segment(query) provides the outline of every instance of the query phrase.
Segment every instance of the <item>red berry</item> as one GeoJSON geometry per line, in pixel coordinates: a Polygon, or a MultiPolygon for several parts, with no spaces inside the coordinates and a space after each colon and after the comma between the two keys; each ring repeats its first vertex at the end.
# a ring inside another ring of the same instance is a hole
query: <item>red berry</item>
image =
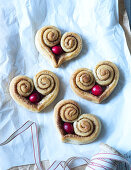
{"type": "Polygon", "coordinates": [[[91,88],[93,89],[91,90],[93,95],[97,96],[101,95],[103,91],[102,87],[98,85],[95,85],[91,88]]]}
{"type": "Polygon", "coordinates": [[[40,93],[39,95],[36,91],[35,93],[33,93],[29,96],[29,100],[33,103],[38,103],[39,102],[41,97],[40,98],[40,93]]]}
{"type": "Polygon", "coordinates": [[[60,55],[63,51],[62,47],[60,46],[56,46],[52,47],[52,52],[57,55],[60,55]]]}
{"type": "Polygon", "coordinates": [[[68,122],[64,123],[64,129],[68,134],[72,134],[74,131],[73,127],[71,123],[66,123],[68,122]]]}

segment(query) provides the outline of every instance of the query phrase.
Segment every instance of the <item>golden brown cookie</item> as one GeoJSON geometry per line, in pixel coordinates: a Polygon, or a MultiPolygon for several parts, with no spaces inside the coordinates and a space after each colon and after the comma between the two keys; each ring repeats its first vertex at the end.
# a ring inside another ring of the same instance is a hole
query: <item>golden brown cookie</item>
{"type": "Polygon", "coordinates": [[[30,79],[29,77],[20,75],[13,78],[10,84],[9,90],[12,98],[16,101],[15,102],[26,108],[31,111],[38,112],[39,112],[49,105],[49,104],[53,102],[57,95],[59,90],[59,81],[56,75],[52,72],[47,70],[43,70],[35,75],[34,80],[30,79]],[[30,99],[30,97],[32,97],[32,95],[36,95],[34,97],[36,96],[36,102],[30,99]],[[40,99],[37,100],[37,97],[38,98],[40,99]]]}
{"type": "Polygon", "coordinates": [[[68,61],[77,56],[80,52],[82,48],[82,41],[81,37],[77,34],[72,32],[66,32],[61,38],[61,33],[59,29],[54,26],[45,26],[38,30],[35,37],[35,42],[37,50],[39,51],[41,55],[42,55],[52,62],[53,66],[57,68],[58,67],[64,62],[68,61]],[[51,48],[55,46],[60,44],[63,50],[63,52],[59,55],[55,55],[57,54],[53,53],[51,48]]]}
{"type": "Polygon", "coordinates": [[[85,144],[93,142],[98,136],[101,130],[101,125],[100,121],[95,115],[91,114],[81,114],[80,108],[78,104],[75,101],[71,100],[62,100],[55,106],[54,111],[54,113],[55,123],[59,133],[60,133],[61,137],[61,139],[63,142],[75,144],[85,144]],[[66,131],[65,126],[69,126],[70,129],[66,129],[69,131],[66,131]]]}
{"type": "Polygon", "coordinates": [[[76,70],[72,75],[70,79],[70,84],[72,89],[76,94],[85,99],[96,103],[100,103],[110,95],[116,86],[118,82],[119,78],[119,71],[116,65],[113,63],[109,61],[104,61],[97,64],[94,70],[94,74],[93,75],[92,71],[86,68],[81,68],[76,70]],[[94,90],[98,90],[99,91],[94,91],[94,90]]]}

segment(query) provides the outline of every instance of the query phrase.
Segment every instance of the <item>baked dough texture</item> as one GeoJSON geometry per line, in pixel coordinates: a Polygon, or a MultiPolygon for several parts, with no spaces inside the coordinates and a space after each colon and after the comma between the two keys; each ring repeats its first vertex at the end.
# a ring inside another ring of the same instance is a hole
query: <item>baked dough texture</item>
{"type": "Polygon", "coordinates": [[[108,97],[112,92],[116,86],[118,82],[119,78],[119,71],[116,65],[113,63],[109,61],[103,61],[99,63],[95,66],[94,73],[93,75],[92,71],[86,68],[81,68],[76,70],[72,75],[70,79],[70,84],[73,91],[79,96],[85,99],[96,103],[100,103],[108,97]],[[106,88],[100,96],[96,96],[90,93],[91,88],[95,85],[95,83],[104,87],[106,88]]]}
{"type": "Polygon", "coordinates": [[[71,100],[62,100],[55,106],[54,111],[54,116],[56,127],[61,136],[61,138],[62,142],[76,144],[85,144],[93,142],[98,136],[100,134],[101,128],[101,123],[100,121],[95,115],[91,114],[81,114],[80,108],[78,104],[75,101],[71,100]],[[68,134],[64,131],[63,126],[63,122],[69,122],[73,123],[74,130],[74,134],[68,134]],[[69,119],[63,119],[63,114],[68,115],[69,115],[69,119]],[[68,120],[70,119],[71,121],[68,120]]]}
{"type": "Polygon", "coordinates": [[[82,48],[82,40],[80,36],[80,35],[77,34],[72,32],[66,32],[61,38],[61,33],[59,29],[54,26],[45,26],[38,30],[35,37],[35,43],[36,47],[40,54],[47,58],[48,61],[49,59],[55,68],[59,67],[62,63],[72,59],[73,58],[77,56],[80,52],[82,48]],[[57,56],[52,52],[51,47],[56,46],[54,45],[59,45],[60,43],[63,50],[65,52],[61,54],[62,55],[57,56]]]}
{"type": "Polygon", "coordinates": [[[10,92],[11,97],[13,98],[15,102],[31,111],[35,112],[39,112],[52,103],[53,101],[56,97],[58,93],[59,89],[59,81],[56,75],[52,72],[47,70],[42,70],[44,71],[41,71],[35,75],[33,80],[26,76],[20,75],[13,78],[10,84],[9,90],[10,92]],[[41,101],[36,104],[30,102],[28,98],[26,97],[29,96],[31,94],[34,89],[35,88],[39,93],[43,95],[43,97],[41,101]]]}

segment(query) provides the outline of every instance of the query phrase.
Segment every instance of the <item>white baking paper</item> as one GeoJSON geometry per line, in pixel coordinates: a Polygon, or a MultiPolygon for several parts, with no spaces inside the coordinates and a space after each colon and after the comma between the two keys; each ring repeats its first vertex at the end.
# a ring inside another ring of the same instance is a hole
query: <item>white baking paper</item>
{"type": "MultiPolygon", "coordinates": [[[[0,0],[0,142],[4,141],[8,136],[28,120],[35,121],[39,127],[39,136],[41,155],[41,160],[49,159],[51,162],[55,160],[65,160],[71,156],[85,156],[90,158],[95,151],[101,141],[109,144],[123,153],[125,153],[131,149],[131,136],[130,134],[131,124],[131,57],[127,45],[123,29],[119,26],[118,9],[118,0],[43,0],[16,0],[10,1],[0,0]],[[76,145],[61,143],[59,135],[55,128],[53,116],[53,109],[56,103],[62,99],[72,99],[78,102],[82,110],[82,113],[92,113],[98,116],[102,122],[102,130],[98,139],[91,144],[83,145],[76,145]],[[16,104],[10,96],[9,91],[9,84],[12,78],[19,74],[23,74],[32,77],[38,72],[43,69],[47,69],[56,73],[60,81],[60,91],[56,100],[41,113],[33,113],[16,104]],[[120,71],[120,79],[118,85],[110,97],[101,104],[95,104],[85,100],[75,95],[71,89],[69,82],[70,76],[77,68],[86,67],[92,70],[100,60],[108,60],[114,62],[118,67],[120,71]],[[79,56],[72,60],[65,63],[59,68],[55,68],[42,56],[38,52],[35,47],[34,38],[37,30],[46,25],[54,25],[60,29],[63,33],[67,31],[72,31],[80,34],[83,40],[83,49],[79,56]]],[[[11,143],[0,148],[0,170],[4,170],[11,167],[25,164],[34,163],[33,150],[31,140],[30,130],[14,139],[11,143]]]]}

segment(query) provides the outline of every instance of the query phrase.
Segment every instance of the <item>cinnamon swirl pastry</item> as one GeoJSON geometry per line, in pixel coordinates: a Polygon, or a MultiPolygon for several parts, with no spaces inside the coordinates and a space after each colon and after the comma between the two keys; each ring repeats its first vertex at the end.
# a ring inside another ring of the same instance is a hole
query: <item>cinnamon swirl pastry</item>
{"type": "Polygon", "coordinates": [[[93,74],[90,70],[86,68],[82,68],[75,71],[72,75],[70,80],[70,84],[73,91],[78,95],[83,98],[87,100],[92,101],[96,103],[100,103],[110,95],[116,86],[118,82],[119,78],[119,71],[116,65],[113,63],[109,61],[104,61],[97,64],[97,65],[94,70],[94,76],[93,74]]]}
{"type": "Polygon", "coordinates": [[[101,124],[99,119],[95,116],[91,114],[80,114],[80,108],[78,104],[75,101],[71,100],[63,100],[58,103],[57,104],[54,109],[55,122],[59,133],[61,134],[61,138],[63,142],[71,143],[76,144],[84,144],[92,142],[97,138],[101,130],[101,124]]]}
{"type": "Polygon", "coordinates": [[[61,35],[61,34],[60,30],[53,26],[48,26],[50,27],[46,27],[45,31],[43,31],[43,38],[42,36],[41,39],[41,45],[42,43],[42,37],[43,39],[43,41],[47,46],[52,47],[60,43],[61,35]]]}
{"type": "Polygon", "coordinates": [[[55,85],[55,80],[53,75],[50,71],[46,70],[44,71],[42,71],[38,73],[34,76],[34,83],[35,87],[39,93],[43,94],[41,95],[46,95],[50,93],[52,93],[50,92],[54,89],[55,85]]]}
{"type": "Polygon", "coordinates": [[[81,37],[77,34],[72,32],[67,32],[61,37],[61,33],[59,29],[54,26],[46,26],[42,28],[36,33],[35,40],[35,42],[37,50],[44,56],[52,62],[54,67],[59,67],[62,63],[71,59],[77,56],[80,52],[82,48],[82,41],[81,37]]]}
{"type": "Polygon", "coordinates": [[[80,108],[79,106],[75,101],[71,100],[61,100],[55,108],[55,113],[56,111],[59,115],[56,116],[60,116],[62,120],[62,121],[67,122],[73,122],[77,119],[78,119],[80,112],[80,108]]]}
{"type": "Polygon", "coordinates": [[[118,79],[119,75],[119,71],[115,64],[111,62],[107,61],[103,61],[105,62],[101,62],[97,64],[94,70],[94,72],[95,78],[97,83],[104,86],[110,85],[113,81],[114,79],[118,79]]]}
{"type": "MultiPolygon", "coordinates": [[[[88,137],[88,143],[93,142],[98,136],[100,132],[101,128],[101,124],[98,118],[95,116],[91,114],[83,114],[77,119],[79,120],[75,121],[73,125],[74,125],[74,130],[75,134],[76,134],[83,137],[88,137]]],[[[87,142],[87,139],[86,140],[87,142]]]]}
{"type": "Polygon", "coordinates": [[[10,84],[9,90],[12,98],[19,104],[24,107],[32,111],[39,112],[49,105],[56,97],[58,93],[59,89],[59,81],[56,75],[50,71],[46,70],[44,70],[36,74],[35,78],[34,76],[34,81],[28,77],[24,76],[21,75],[14,78],[12,80],[10,84]]]}
{"type": "Polygon", "coordinates": [[[76,71],[79,71],[77,72],[78,74],[76,76],[76,85],[81,89],[86,91],[87,90],[91,89],[95,84],[95,79],[93,73],[89,70],[84,68],[76,71]]]}
{"type": "Polygon", "coordinates": [[[26,76],[17,76],[15,79],[17,83],[16,89],[19,95],[24,96],[22,97],[27,97],[28,96],[33,92],[34,86],[33,81],[29,78],[26,76]]]}

